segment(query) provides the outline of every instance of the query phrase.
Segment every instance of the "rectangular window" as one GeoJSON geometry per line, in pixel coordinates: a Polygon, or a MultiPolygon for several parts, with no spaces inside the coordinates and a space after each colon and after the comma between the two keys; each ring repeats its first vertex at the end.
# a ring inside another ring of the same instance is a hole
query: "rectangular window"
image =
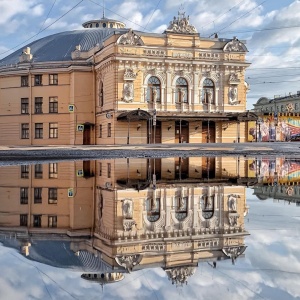
{"type": "Polygon", "coordinates": [[[33,227],[41,227],[41,221],[42,215],[33,215],[33,227]]]}
{"type": "Polygon", "coordinates": [[[57,188],[49,188],[48,191],[48,203],[51,204],[57,204],[57,188]]]}
{"type": "Polygon", "coordinates": [[[102,164],[100,161],[99,166],[99,176],[102,176],[102,164]]]}
{"type": "Polygon", "coordinates": [[[25,123],[21,124],[21,138],[24,139],[29,139],[29,123],[25,123]]]}
{"type": "Polygon", "coordinates": [[[20,204],[28,204],[28,188],[26,187],[21,187],[20,190],[20,204]]]}
{"type": "Polygon", "coordinates": [[[43,98],[41,97],[36,97],[35,100],[35,112],[36,114],[40,114],[43,113],[43,98]]]}
{"type": "Polygon", "coordinates": [[[49,163],[49,178],[57,178],[58,176],[58,163],[49,163]]]}
{"type": "Polygon", "coordinates": [[[58,74],[49,74],[49,85],[58,85],[58,74]]]}
{"type": "Polygon", "coordinates": [[[57,226],[57,216],[48,216],[48,227],[56,228],[57,226]]]}
{"type": "Polygon", "coordinates": [[[29,82],[28,79],[28,75],[24,76],[21,76],[21,87],[26,87],[30,84],[27,83],[29,82]]]}
{"type": "Polygon", "coordinates": [[[34,188],[34,202],[35,204],[42,203],[42,188],[34,188]]]}
{"type": "Polygon", "coordinates": [[[35,138],[38,139],[43,139],[43,124],[41,123],[35,123],[35,138]]]}
{"type": "Polygon", "coordinates": [[[49,123],[49,138],[58,138],[58,123],[49,123]]]}
{"type": "Polygon", "coordinates": [[[43,165],[41,164],[36,164],[35,167],[35,178],[43,178],[43,165]]]}
{"type": "Polygon", "coordinates": [[[102,138],[102,126],[100,123],[99,128],[99,137],[102,138]]]}
{"type": "Polygon", "coordinates": [[[108,123],[108,129],[107,127],[108,132],[107,130],[107,136],[110,137],[111,137],[111,123],[108,123]]]}
{"type": "Polygon", "coordinates": [[[42,85],[42,75],[34,75],[34,84],[35,86],[39,86],[42,85]]]}
{"type": "Polygon", "coordinates": [[[56,97],[49,97],[49,113],[58,113],[58,98],[56,97]]]}
{"type": "Polygon", "coordinates": [[[108,163],[107,166],[107,177],[110,178],[111,178],[111,163],[108,163]]]}
{"type": "Polygon", "coordinates": [[[29,112],[29,99],[27,98],[21,98],[21,114],[28,114],[29,112]]]}
{"type": "Polygon", "coordinates": [[[29,165],[21,165],[21,178],[29,178],[29,165]]]}
{"type": "Polygon", "coordinates": [[[21,214],[20,217],[20,226],[28,226],[28,215],[26,214],[21,214]]]}

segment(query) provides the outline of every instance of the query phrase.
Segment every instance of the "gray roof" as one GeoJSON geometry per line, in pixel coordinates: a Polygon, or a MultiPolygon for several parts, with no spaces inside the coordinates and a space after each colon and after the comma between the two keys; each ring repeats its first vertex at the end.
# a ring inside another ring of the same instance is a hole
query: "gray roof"
{"type": "Polygon", "coordinates": [[[71,60],[71,54],[77,45],[81,45],[81,51],[87,51],[94,47],[96,44],[100,44],[111,35],[116,34],[122,34],[128,31],[128,29],[117,29],[113,28],[101,29],[96,28],[94,29],[87,29],[57,33],[37,40],[25,46],[6,57],[0,60],[0,67],[3,67],[7,65],[14,65],[19,63],[19,57],[22,53],[22,50],[27,47],[31,47],[31,53],[33,56],[33,62],[42,62],[67,61],[71,60]]]}

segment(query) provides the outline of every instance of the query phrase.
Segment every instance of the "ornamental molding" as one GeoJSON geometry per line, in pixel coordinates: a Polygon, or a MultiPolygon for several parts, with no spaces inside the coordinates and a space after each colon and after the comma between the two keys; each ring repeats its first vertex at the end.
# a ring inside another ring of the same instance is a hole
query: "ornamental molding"
{"type": "Polygon", "coordinates": [[[187,52],[173,52],[172,55],[172,57],[177,58],[188,58],[192,59],[193,57],[193,53],[187,52]]]}
{"type": "Polygon", "coordinates": [[[144,44],[143,39],[142,41],[141,37],[134,33],[132,29],[128,29],[130,30],[126,33],[120,36],[117,41],[117,44],[122,45],[128,45],[143,46],[144,44]]]}
{"type": "Polygon", "coordinates": [[[238,85],[240,83],[240,79],[238,78],[238,74],[236,73],[231,73],[229,77],[229,84],[238,85]]]}
{"type": "Polygon", "coordinates": [[[149,56],[155,56],[162,57],[166,56],[166,52],[165,50],[151,49],[144,49],[143,51],[144,55],[149,56]]]}
{"type": "Polygon", "coordinates": [[[223,49],[224,52],[248,52],[247,48],[246,47],[242,42],[237,39],[237,37],[234,37],[231,41],[226,44],[223,49]]]}
{"type": "Polygon", "coordinates": [[[132,231],[137,224],[134,220],[128,219],[123,219],[123,227],[124,231],[132,231]]]}
{"type": "Polygon", "coordinates": [[[135,266],[139,264],[140,263],[142,259],[142,255],[138,254],[134,254],[136,255],[129,255],[117,256],[115,259],[118,265],[124,268],[129,272],[131,272],[135,266]]]}
{"type": "Polygon", "coordinates": [[[241,197],[240,196],[236,194],[229,194],[228,197],[228,208],[230,212],[237,212],[237,199],[241,197]]]}
{"type": "Polygon", "coordinates": [[[133,82],[125,82],[123,85],[123,98],[122,96],[121,100],[127,103],[133,102],[134,96],[134,86],[133,82]]]}
{"type": "Polygon", "coordinates": [[[148,244],[142,245],[142,251],[147,252],[161,252],[166,250],[166,245],[163,243],[150,243],[152,244],[148,244]]]}
{"type": "Polygon", "coordinates": [[[193,34],[197,33],[195,26],[189,24],[189,16],[186,17],[184,12],[182,10],[178,12],[178,16],[176,17],[175,15],[172,21],[170,21],[169,25],[165,32],[168,33],[172,33],[189,34],[193,34]]]}
{"type": "Polygon", "coordinates": [[[188,266],[181,266],[183,267],[178,267],[167,269],[165,269],[165,270],[167,274],[168,278],[172,283],[173,284],[177,286],[182,286],[187,283],[188,278],[195,274],[196,270],[196,267],[188,266]]]}
{"type": "Polygon", "coordinates": [[[286,105],[286,111],[291,112],[293,112],[295,108],[293,103],[291,102],[287,104],[286,105]]]}
{"type": "Polygon", "coordinates": [[[126,68],[124,74],[124,81],[132,81],[136,79],[137,74],[135,73],[134,72],[132,68],[126,68]]]}
{"type": "Polygon", "coordinates": [[[220,58],[220,54],[216,53],[212,53],[200,52],[199,55],[199,59],[204,60],[213,60],[218,61],[222,58],[220,58]]]}
{"type": "Polygon", "coordinates": [[[133,200],[131,199],[125,199],[123,200],[122,201],[122,210],[123,218],[128,219],[132,219],[133,217],[133,200]]]}

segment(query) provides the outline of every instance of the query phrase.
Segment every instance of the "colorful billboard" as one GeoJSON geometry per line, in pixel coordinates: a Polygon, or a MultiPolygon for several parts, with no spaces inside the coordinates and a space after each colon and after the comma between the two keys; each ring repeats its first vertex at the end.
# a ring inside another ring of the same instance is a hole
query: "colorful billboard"
{"type": "Polygon", "coordinates": [[[257,122],[252,121],[248,123],[248,141],[266,142],[273,141],[289,141],[300,140],[300,117],[296,116],[280,116],[276,117],[274,116],[264,116],[259,118],[257,122]]]}

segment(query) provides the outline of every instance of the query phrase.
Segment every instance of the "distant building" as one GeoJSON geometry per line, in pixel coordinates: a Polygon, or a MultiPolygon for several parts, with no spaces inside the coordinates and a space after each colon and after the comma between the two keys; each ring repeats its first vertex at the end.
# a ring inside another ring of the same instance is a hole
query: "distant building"
{"type": "Polygon", "coordinates": [[[255,114],[246,112],[246,93],[249,87],[245,81],[245,70],[250,64],[246,60],[247,49],[244,42],[236,38],[228,39],[215,37],[211,38],[202,38],[184,13],[180,11],[163,34],[141,32],[126,28],[124,23],[106,18],[85,22],[82,30],[63,32],[42,38],[0,60],[0,144],[13,145],[116,144],[177,143],[209,143],[243,142],[247,140],[247,121],[256,119],[255,114]]]}
{"type": "Polygon", "coordinates": [[[254,111],[258,116],[257,122],[249,122],[248,140],[251,141],[265,142],[270,141],[287,141],[300,140],[300,91],[296,94],[292,94],[282,97],[276,96],[272,99],[261,97],[254,106],[254,111]]]}

